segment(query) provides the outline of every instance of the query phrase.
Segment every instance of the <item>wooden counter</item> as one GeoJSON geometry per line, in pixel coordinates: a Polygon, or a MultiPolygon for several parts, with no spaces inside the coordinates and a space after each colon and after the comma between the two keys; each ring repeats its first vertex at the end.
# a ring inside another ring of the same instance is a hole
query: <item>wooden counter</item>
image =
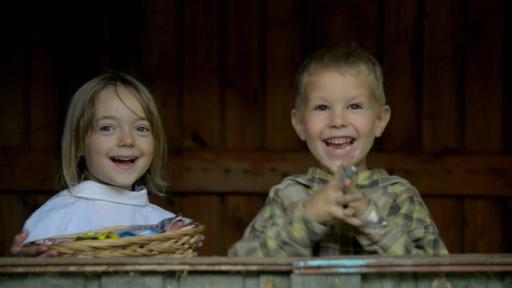
{"type": "Polygon", "coordinates": [[[462,254],[443,257],[390,257],[382,256],[362,257],[348,256],[332,258],[308,258],[268,259],[213,257],[202,257],[190,259],[151,258],[70,259],[14,258],[0,258],[0,287],[82,287],[86,288],[99,287],[241,287],[249,288],[254,287],[268,288],[285,287],[414,287],[512,287],[512,254],[462,254]]]}

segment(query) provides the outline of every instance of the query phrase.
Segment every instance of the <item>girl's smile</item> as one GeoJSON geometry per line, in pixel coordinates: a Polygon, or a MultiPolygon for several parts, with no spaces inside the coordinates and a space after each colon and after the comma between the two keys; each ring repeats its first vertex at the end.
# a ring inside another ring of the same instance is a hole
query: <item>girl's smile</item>
{"type": "Polygon", "coordinates": [[[122,86],[108,88],[102,91],[97,98],[96,104],[95,127],[86,141],[84,155],[87,167],[90,174],[99,181],[110,185],[119,186],[131,190],[132,185],[146,172],[150,165],[153,157],[154,141],[152,134],[151,126],[147,120],[143,109],[138,100],[130,90],[122,86]]]}

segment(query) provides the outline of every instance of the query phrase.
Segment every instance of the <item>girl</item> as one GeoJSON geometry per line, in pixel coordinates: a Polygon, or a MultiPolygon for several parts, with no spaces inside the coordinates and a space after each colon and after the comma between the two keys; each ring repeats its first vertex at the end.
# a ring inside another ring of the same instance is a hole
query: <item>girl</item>
{"type": "MultiPolygon", "coordinates": [[[[176,215],[148,202],[147,190],[162,196],[164,183],[161,178],[162,160],[166,158],[165,136],[156,105],[151,95],[145,87],[135,79],[122,73],[113,72],[98,77],[86,83],[76,92],[71,101],[66,120],[62,140],[62,177],[67,188],[54,196],[30,216],[26,222],[22,233],[16,236],[10,252],[15,255],[37,255],[52,256],[56,254],[43,245],[23,247],[23,243],[55,236],[71,234],[113,226],[124,225],[154,224],[162,220],[176,215]]],[[[184,223],[178,222],[172,230],[179,229],[184,223]]]]}

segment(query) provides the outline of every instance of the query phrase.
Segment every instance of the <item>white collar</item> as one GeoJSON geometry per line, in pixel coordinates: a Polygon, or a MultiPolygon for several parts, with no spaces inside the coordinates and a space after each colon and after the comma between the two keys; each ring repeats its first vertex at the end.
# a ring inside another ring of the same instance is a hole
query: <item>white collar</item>
{"type": "Polygon", "coordinates": [[[68,189],[70,194],[76,197],[88,199],[104,201],[117,203],[138,206],[145,206],[149,204],[147,189],[145,188],[139,191],[131,191],[118,187],[106,185],[90,180],[86,180],[68,189]]]}

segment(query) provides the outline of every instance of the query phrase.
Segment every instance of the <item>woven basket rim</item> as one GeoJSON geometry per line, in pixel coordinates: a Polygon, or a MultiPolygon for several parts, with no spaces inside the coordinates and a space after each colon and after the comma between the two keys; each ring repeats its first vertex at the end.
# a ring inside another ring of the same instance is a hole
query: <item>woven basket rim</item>
{"type": "MultiPolygon", "coordinates": [[[[61,248],[67,248],[73,246],[79,245],[84,246],[107,246],[110,244],[114,246],[121,246],[124,244],[128,245],[129,244],[144,242],[151,242],[160,240],[173,239],[178,239],[184,236],[193,236],[200,233],[204,230],[204,225],[196,224],[195,226],[191,226],[187,228],[178,230],[155,234],[143,236],[134,236],[115,239],[105,239],[101,240],[97,239],[93,239],[77,240],[68,242],[52,244],[47,247],[56,249],[61,248]]],[[[102,231],[107,231],[111,228],[120,226],[113,226],[98,230],[90,230],[95,232],[102,231]]],[[[53,238],[58,239],[58,236],[53,238]]],[[[86,233],[91,231],[87,231],[86,233]]]]}

